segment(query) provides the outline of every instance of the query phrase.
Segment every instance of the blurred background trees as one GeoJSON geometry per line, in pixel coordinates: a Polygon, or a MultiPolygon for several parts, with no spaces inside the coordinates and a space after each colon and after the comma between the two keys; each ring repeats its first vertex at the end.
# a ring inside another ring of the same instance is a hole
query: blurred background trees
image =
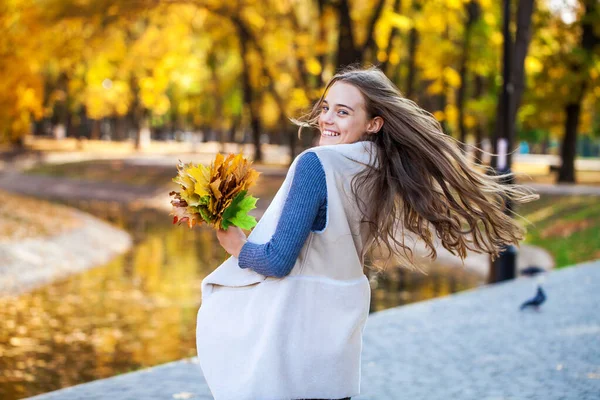
{"type": "MultiPolygon", "coordinates": [[[[255,143],[257,161],[262,157],[259,144],[266,142],[288,145],[296,152],[297,130],[287,119],[303,114],[320,95],[325,83],[341,67],[352,63],[379,65],[405,94],[437,117],[448,134],[481,147],[497,127],[498,102],[502,81],[502,3],[489,0],[252,0],[224,2],[213,0],[11,0],[0,3],[0,72],[0,141],[19,144],[26,135],[134,141],[138,147],[148,140],[187,140],[255,143]]],[[[515,42],[514,57],[523,59],[521,77],[512,83],[523,94],[515,100],[516,139],[529,141],[534,152],[545,152],[559,143],[563,162],[559,180],[574,181],[572,170],[578,137],[599,138],[600,118],[597,101],[600,96],[600,12],[597,0],[521,0],[513,2],[515,42]],[[533,5],[529,18],[528,46],[519,45],[523,5],[533,5]]],[[[309,146],[312,138],[307,134],[300,146],[309,146]]]]}

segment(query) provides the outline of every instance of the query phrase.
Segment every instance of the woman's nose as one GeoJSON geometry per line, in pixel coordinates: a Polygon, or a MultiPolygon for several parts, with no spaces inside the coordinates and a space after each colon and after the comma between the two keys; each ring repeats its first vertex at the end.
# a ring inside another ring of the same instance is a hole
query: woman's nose
{"type": "Polygon", "coordinates": [[[321,114],[321,118],[322,122],[329,124],[331,124],[333,121],[333,114],[330,109],[329,111],[323,112],[321,114]]]}

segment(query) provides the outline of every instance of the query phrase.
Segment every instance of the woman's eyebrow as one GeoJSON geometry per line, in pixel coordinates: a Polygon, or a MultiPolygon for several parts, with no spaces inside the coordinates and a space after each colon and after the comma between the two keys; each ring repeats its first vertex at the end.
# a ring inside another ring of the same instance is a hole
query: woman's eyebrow
{"type": "MultiPolygon", "coordinates": [[[[355,111],[354,109],[349,106],[342,104],[334,104],[334,106],[343,107],[350,109],[351,111],[355,111]]],[[[323,100],[323,102],[328,104],[327,100],[323,100]]]]}

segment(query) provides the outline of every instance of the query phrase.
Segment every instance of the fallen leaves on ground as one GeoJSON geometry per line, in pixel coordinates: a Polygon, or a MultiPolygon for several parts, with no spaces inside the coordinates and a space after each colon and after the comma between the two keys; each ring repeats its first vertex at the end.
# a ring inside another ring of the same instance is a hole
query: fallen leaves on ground
{"type": "Polygon", "coordinates": [[[0,241],[14,241],[43,236],[52,236],[72,229],[81,225],[81,221],[75,216],[70,208],[37,199],[0,191],[0,241]]]}

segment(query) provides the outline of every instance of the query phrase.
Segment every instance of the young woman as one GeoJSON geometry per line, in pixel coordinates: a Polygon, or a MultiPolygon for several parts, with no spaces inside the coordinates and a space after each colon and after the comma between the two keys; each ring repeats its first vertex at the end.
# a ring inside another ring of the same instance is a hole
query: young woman
{"type": "Polygon", "coordinates": [[[304,151],[294,160],[280,189],[255,228],[247,238],[241,229],[234,227],[216,232],[219,241],[231,257],[202,281],[202,305],[198,313],[197,342],[199,361],[210,389],[217,400],[347,399],[360,393],[360,358],[363,331],[369,310],[370,286],[363,270],[365,253],[374,246],[384,247],[391,256],[401,256],[414,268],[410,246],[405,243],[405,233],[409,232],[427,245],[432,258],[437,257],[432,236],[435,232],[444,248],[464,258],[468,249],[497,256],[505,245],[520,242],[524,229],[503,212],[505,200],[520,203],[538,198],[523,187],[500,184],[501,177],[489,176],[471,166],[453,138],[443,133],[439,123],[430,114],[402,96],[390,80],[377,68],[346,70],[334,76],[310,114],[297,123],[318,128],[320,132],[319,146],[304,151]]]}

